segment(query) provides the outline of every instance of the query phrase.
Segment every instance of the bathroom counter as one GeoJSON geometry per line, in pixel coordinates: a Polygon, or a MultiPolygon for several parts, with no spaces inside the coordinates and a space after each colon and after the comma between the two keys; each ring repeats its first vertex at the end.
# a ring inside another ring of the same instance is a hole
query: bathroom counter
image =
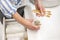
{"type": "MultiPolygon", "coordinates": [[[[28,35],[28,40],[60,40],[60,17],[59,19],[60,15],[60,6],[56,6],[58,7],[51,8],[47,8],[45,9],[51,11],[51,15],[52,14],[49,18],[47,17],[40,17],[39,19],[42,25],[40,26],[40,30],[36,31],[32,31],[28,29],[27,31],[28,35]]],[[[25,11],[26,17],[27,18],[33,18],[31,17],[27,17],[30,15],[31,16],[33,15],[27,14],[32,12],[29,12],[30,11],[28,7],[28,13],[27,11],[25,11]]],[[[30,6],[30,9],[34,10],[32,9],[34,9],[34,5],[30,4],[29,8],[30,6]]]]}

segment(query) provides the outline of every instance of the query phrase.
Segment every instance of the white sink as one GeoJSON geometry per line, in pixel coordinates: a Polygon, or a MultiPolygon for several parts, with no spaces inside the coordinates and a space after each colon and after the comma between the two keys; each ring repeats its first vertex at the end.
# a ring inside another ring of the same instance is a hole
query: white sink
{"type": "MultiPolygon", "coordinates": [[[[42,2],[40,3],[42,3],[44,7],[54,7],[60,5],[60,0],[42,0],[42,2]]],[[[34,4],[34,0],[30,0],[32,4],[33,2],[34,4]]]]}
{"type": "Polygon", "coordinates": [[[60,5],[60,0],[42,0],[42,2],[43,6],[48,7],[54,7],[60,5]]]}

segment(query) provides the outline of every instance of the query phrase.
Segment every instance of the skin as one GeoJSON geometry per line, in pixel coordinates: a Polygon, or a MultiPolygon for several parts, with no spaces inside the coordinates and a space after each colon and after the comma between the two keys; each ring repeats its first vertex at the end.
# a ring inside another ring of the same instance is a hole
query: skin
{"type": "Polygon", "coordinates": [[[45,9],[41,3],[41,0],[35,0],[35,4],[36,10],[39,10],[41,12],[36,14],[38,15],[36,16],[40,16],[38,17],[43,16],[45,15],[45,9]]]}
{"type": "Polygon", "coordinates": [[[14,20],[15,18],[17,22],[18,20],[18,22],[26,27],[31,30],[38,30],[40,27],[32,24],[33,20],[32,19],[28,20],[25,19],[18,14],[18,12],[16,12],[13,16],[14,20]]]}
{"type": "MultiPolygon", "coordinates": [[[[16,18],[16,22],[17,20],[20,24],[25,25],[23,26],[31,30],[39,30],[40,26],[41,25],[34,25],[32,24],[33,20],[34,19],[29,19],[27,20],[22,17],[20,17],[22,16],[17,13],[19,12],[16,12],[16,13],[12,15],[15,20],[16,18]]],[[[44,11],[43,7],[39,4],[38,0],[35,0],[36,3],[35,4],[36,8],[38,9],[42,12],[44,12],[44,11]],[[37,7],[37,5],[38,5],[38,6],[37,7]]],[[[42,15],[41,13],[40,17],[42,15]]]]}

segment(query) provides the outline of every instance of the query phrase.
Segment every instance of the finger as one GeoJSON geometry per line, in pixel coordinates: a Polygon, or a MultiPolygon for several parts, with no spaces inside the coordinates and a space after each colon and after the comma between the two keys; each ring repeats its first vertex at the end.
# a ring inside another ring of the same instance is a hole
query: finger
{"type": "Polygon", "coordinates": [[[39,5],[40,15],[43,16],[45,15],[45,8],[41,5],[39,5]]]}
{"type": "Polygon", "coordinates": [[[44,7],[42,7],[40,8],[41,12],[41,15],[44,16],[45,15],[45,11],[44,7]]]}
{"type": "Polygon", "coordinates": [[[40,29],[40,26],[36,26],[35,29],[38,30],[40,29]]]}
{"type": "Polygon", "coordinates": [[[35,26],[31,29],[35,30],[39,30],[40,28],[40,26],[35,26]]]}
{"type": "Polygon", "coordinates": [[[36,16],[40,17],[42,15],[40,13],[36,13],[36,16]]]}
{"type": "Polygon", "coordinates": [[[40,27],[36,26],[34,26],[30,28],[27,29],[34,30],[39,30],[40,27]]]}

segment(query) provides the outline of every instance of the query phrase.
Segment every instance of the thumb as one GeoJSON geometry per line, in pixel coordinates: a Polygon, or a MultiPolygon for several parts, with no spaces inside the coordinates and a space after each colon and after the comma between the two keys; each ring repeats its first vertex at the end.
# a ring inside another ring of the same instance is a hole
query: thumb
{"type": "Polygon", "coordinates": [[[34,20],[32,19],[26,19],[32,23],[34,20]]]}

